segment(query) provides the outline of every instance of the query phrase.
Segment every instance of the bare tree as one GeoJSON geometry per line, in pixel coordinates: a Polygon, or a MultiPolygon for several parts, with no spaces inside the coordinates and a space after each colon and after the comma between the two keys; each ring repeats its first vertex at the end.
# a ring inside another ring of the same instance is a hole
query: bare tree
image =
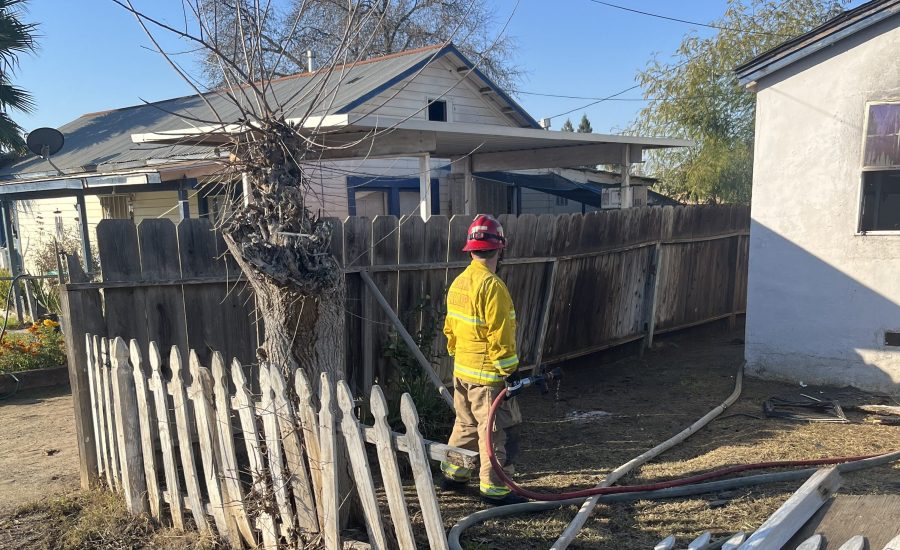
{"type": "MultiPolygon", "coordinates": [[[[343,56],[356,59],[379,56],[453,40],[463,53],[472,59],[480,60],[480,68],[493,80],[506,89],[513,89],[522,71],[512,63],[515,42],[505,34],[498,39],[494,30],[496,21],[495,10],[484,0],[371,0],[363,2],[340,0],[289,0],[284,8],[268,4],[262,17],[257,21],[254,0],[211,0],[203,4],[202,16],[210,33],[209,39],[221,51],[234,57],[248,40],[259,41],[252,46],[260,48],[263,65],[278,65],[273,74],[280,76],[305,71],[307,67],[307,51],[311,52],[318,63],[324,65],[343,56]],[[349,38],[345,38],[346,28],[356,29],[349,38]]],[[[206,82],[221,85],[221,76],[215,54],[204,52],[206,82]]]]}
{"type": "MultiPolygon", "coordinates": [[[[407,47],[415,40],[404,33],[384,34],[385,21],[395,16],[387,11],[405,3],[375,2],[386,9],[374,9],[372,0],[309,1],[293,3],[291,12],[275,13],[271,3],[241,1],[229,4],[218,0],[185,0],[185,27],[176,27],[135,9],[131,0],[111,0],[133,14],[156,49],[195,91],[202,107],[176,113],[192,131],[178,138],[176,145],[216,145],[211,155],[222,167],[211,179],[226,188],[224,196],[234,197],[217,223],[227,246],[253,290],[257,309],[264,325],[264,339],[258,355],[289,373],[301,367],[314,381],[322,371],[343,379],[345,292],[343,270],[331,253],[332,225],[314,210],[321,203],[309,175],[321,166],[321,159],[337,148],[348,148],[386,138],[397,126],[363,132],[338,143],[316,117],[330,111],[334,96],[355,63],[389,47],[407,47]],[[292,36],[325,17],[336,17],[329,27],[329,45],[320,54],[327,62],[312,76],[297,81],[287,92],[274,79],[295,66],[292,36]],[[173,33],[203,55],[209,72],[216,69],[221,86],[210,90],[160,46],[157,33],[173,33]],[[272,29],[282,29],[283,35],[269,35],[272,29]],[[231,28],[230,39],[222,34],[231,28]]],[[[468,30],[467,16],[454,21],[448,14],[446,38],[468,30]]],[[[503,42],[502,35],[492,43],[484,43],[484,52],[503,42]]]]}

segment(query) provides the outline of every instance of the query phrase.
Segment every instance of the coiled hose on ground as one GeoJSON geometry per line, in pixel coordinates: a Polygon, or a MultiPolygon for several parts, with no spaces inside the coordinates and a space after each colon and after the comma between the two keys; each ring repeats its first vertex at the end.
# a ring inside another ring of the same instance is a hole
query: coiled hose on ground
{"type": "MultiPolygon", "coordinates": [[[[808,469],[769,473],[656,490],[598,495],[599,502],[605,504],[643,500],[658,500],[691,496],[757,485],[806,479],[817,471],[817,467],[808,469]]],[[[531,502],[485,509],[465,517],[458,521],[449,533],[450,550],[462,550],[460,539],[464,531],[473,526],[488,520],[506,516],[533,513],[557,509],[565,506],[582,504],[585,498],[572,498],[563,500],[531,502]]],[[[846,473],[887,464],[900,459],[900,451],[844,463],[836,466],[841,473],[846,473]]]]}
{"type": "MultiPolygon", "coordinates": [[[[889,463],[900,459],[900,451],[881,455],[766,462],[736,466],[665,482],[642,485],[611,487],[609,486],[634,467],[644,463],[664,451],[674,446],[705,425],[738,399],[742,386],[743,364],[737,374],[734,392],[720,405],[682,432],[616,469],[599,487],[562,493],[539,493],[519,487],[503,470],[493,452],[491,430],[487,430],[486,444],[488,456],[496,473],[515,494],[538,501],[483,510],[464,518],[451,529],[449,542],[452,549],[460,549],[460,535],[471,526],[491,518],[555,509],[563,506],[584,503],[582,510],[552,548],[565,548],[575,536],[596,504],[637,500],[650,500],[688,496],[709,492],[761,484],[802,479],[816,472],[815,468],[750,476],[703,483],[708,480],[744,471],[780,467],[813,466],[837,464],[840,471],[847,472],[889,463]]],[[[496,413],[506,396],[504,388],[494,401],[489,413],[488,426],[493,426],[496,413]]]]}

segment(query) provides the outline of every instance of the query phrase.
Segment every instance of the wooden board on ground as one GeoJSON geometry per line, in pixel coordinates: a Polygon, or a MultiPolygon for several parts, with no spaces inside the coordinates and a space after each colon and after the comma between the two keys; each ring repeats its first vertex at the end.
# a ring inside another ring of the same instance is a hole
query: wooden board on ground
{"type": "Polygon", "coordinates": [[[839,495],[823,506],[784,547],[793,549],[815,533],[821,533],[826,540],[822,550],[835,550],[855,535],[864,535],[868,540],[869,548],[881,549],[894,537],[900,535],[900,495],[839,495]]]}

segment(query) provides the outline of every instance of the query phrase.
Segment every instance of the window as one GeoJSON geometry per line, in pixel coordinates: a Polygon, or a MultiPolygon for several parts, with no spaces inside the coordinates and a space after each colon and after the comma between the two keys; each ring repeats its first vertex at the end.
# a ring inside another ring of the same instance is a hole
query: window
{"type": "MultiPolygon", "coordinates": [[[[398,216],[419,214],[420,208],[419,178],[367,177],[351,176],[347,178],[347,200],[348,212],[350,216],[360,216],[373,217],[377,215],[391,215],[398,216]]],[[[440,213],[440,199],[439,178],[431,178],[431,193],[432,199],[431,214],[436,215],[440,213]]]]}
{"type": "Polygon", "coordinates": [[[129,207],[128,195],[107,195],[105,196],[100,196],[100,201],[103,219],[131,219],[131,214],[129,207]]]}
{"type": "Polygon", "coordinates": [[[567,206],[568,204],[568,199],[565,197],[560,196],[556,196],[556,205],[559,206],[567,206]]]}
{"type": "Polygon", "coordinates": [[[876,171],[864,172],[863,177],[862,210],[860,228],[861,232],[870,231],[900,231],[900,170],[895,171],[876,171]]]}
{"type": "Polygon", "coordinates": [[[429,100],[428,103],[427,113],[429,121],[447,121],[447,102],[444,100],[429,100]]]}
{"type": "Polygon", "coordinates": [[[900,231],[900,102],[868,103],[863,152],[863,164],[862,187],[859,223],[859,232],[864,233],[874,231],[900,231]]]}
{"type": "Polygon", "coordinates": [[[388,214],[388,192],[377,190],[360,190],[355,193],[356,205],[356,216],[372,217],[388,214]]]}

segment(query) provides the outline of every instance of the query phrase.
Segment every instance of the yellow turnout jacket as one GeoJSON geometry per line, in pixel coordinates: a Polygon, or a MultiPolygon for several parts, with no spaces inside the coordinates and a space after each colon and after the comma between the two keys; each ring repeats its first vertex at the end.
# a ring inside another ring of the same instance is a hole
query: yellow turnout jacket
{"type": "Polygon", "coordinates": [[[504,378],[517,370],[519,361],[516,351],[516,325],[515,312],[509,292],[503,281],[481,262],[473,260],[466,270],[455,279],[447,294],[447,312],[444,328],[448,341],[448,352],[454,359],[454,376],[464,381],[481,385],[498,386],[503,384],[504,378]]]}

